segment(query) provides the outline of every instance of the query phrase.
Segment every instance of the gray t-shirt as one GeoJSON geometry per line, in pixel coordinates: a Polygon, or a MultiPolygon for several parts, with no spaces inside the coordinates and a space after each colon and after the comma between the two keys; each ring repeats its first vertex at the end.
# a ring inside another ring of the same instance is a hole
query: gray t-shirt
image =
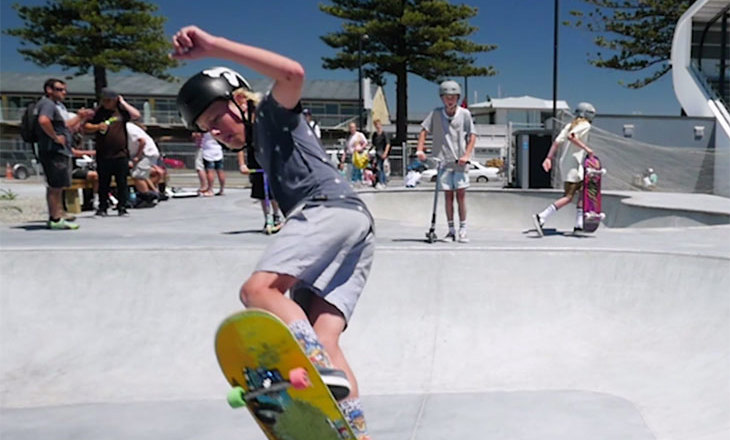
{"type": "Polygon", "coordinates": [[[38,116],[45,115],[50,119],[53,126],[54,132],[58,135],[63,135],[66,139],[66,146],[62,145],[56,142],[56,140],[49,137],[42,129],[39,124],[36,124],[36,130],[38,141],[39,152],[50,152],[62,154],[71,157],[72,153],[71,147],[72,143],[72,136],[70,131],[67,126],[62,109],[53,101],[47,97],[43,97],[39,101],[36,106],[38,116]]]}
{"type": "Polygon", "coordinates": [[[293,109],[282,108],[269,92],[257,108],[254,129],[256,151],[255,156],[268,176],[270,187],[283,213],[287,215],[300,204],[332,206],[359,210],[369,216],[372,224],[372,216],[366,206],[346,180],[331,163],[328,156],[319,141],[301,113],[301,103],[293,109]]]}
{"type": "Polygon", "coordinates": [[[458,169],[463,172],[465,167],[460,167],[454,163],[465,154],[468,141],[470,135],[475,132],[474,124],[470,112],[463,108],[457,107],[455,114],[449,117],[442,106],[433,110],[422,123],[421,127],[429,132],[432,136],[432,154],[440,159],[444,161],[444,166],[448,169],[458,169]]]}

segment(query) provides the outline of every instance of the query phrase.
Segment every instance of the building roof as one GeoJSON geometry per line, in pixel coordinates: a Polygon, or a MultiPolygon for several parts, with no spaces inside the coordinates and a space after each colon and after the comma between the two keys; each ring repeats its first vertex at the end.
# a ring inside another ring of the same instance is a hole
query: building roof
{"type": "MultiPolygon", "coordinates": [[[[42,94],[43,83],[49,78],[59,78],[66,82],[72,95],[94,95],[94,83],[93,74],[87,74],[75,77],[66,73],[34,73],[0,72],[0,92],[16,94],[42,94]]],[[[171,82],[165,81],[146,74],[139,74],[107,73],[107,81],[110,87],[122,95],[139,96],[175,96],[184,81],[180,77],[171,82]]],[[[306,100],[320,100],[337,101],[348,100],[357,101],[359,96],[356,80],[349,81],[337,80],[307,80],[304,85],[302,98],[306,100]]],[[[272,81],[267,78],[250,80],[252,88],[258,92],[265,92],[271,87],[272,81]]],[[[370,85],[371,97],[376,91],[378,86],[370,85]]]]}
{"type": "MultiPolygon", "coordinates": [[[[488,101],[486,101],[469,105],[469,109],[483,108],[506,109],[510,109],[543,110],[552,109],[553,104],[553,100],[546,100],[539,98],[525,95],[527,96],[502,98],[494,98],[488,101]]],[[[565,100],[557,100],[557,108],[563,110],[570,110],[570,108],[565,100]]]]}

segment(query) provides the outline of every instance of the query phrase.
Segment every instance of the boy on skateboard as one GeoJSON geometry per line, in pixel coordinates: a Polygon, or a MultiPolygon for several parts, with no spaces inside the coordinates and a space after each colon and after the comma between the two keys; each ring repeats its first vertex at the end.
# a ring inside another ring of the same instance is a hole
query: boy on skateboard
{"type": "Polygon", "coordinates": [[[255,122],[249,119],[247,108],[254,103],[245,97],[251,88],[243,77],[228,68],[212,68],[194,75],[181,88],[177,98],[178,108],[188,128],[210,132],[215,138],[236,151],[246,144],[246,126],[252,125],[255,138],[256,157],[269,177],[271,189],[287,219],[284,226],[259,261],[253,273],[240,289],[240,298],[247,307],[264,309],[280,317],[290,328],[307,355],[319,369],[325,382],[339,401],[343,413],[360,440],[368,438],[355,377],[339,345],[339,337],[346,327],[367,279],[373,259],[374,243],[373,219],[365,204],[330,163],[329,158],[303,117],[300,100],[304,81],[304,70],[299,63],[278,54],[211,35],[195,26],[188,26],[179,30],[173,37],[173,57],[179,59],[222,58],[245,66],[274,80],[271,90],[255,108],[255,122]],[[236,89],[244,89],[244,94],[232,94],[236,89]],[[284,296],[289,290],[292,300],[284,296]]]}
{"type": "MultiPolygon", "coordinates": [[[[582,187],[584,169],[583,164],[586,153],[592,156],[593,152],[586,144],[592,121],[596,113],[595,108],[590,103],[582,102],[577,105],[575,119],[564,127],[553,142],[545,160],[542,165],[544,170],[548,172],[552,169],[553,159],[561,143],[563,147],[560,159],[560,169],[562,180],[564,184],[564,195],[539,213],[532,216],[534,224],[539,235],[543,236],[543,227],[547,219],[558,210],[572,202],[574,196],[582,187]]],[[[573,233],[583,231],[583,215],[582,198],[579,196],[577,204],[576,221],[573,233]]]]}
{"type": "Polygon", "coordinates": [[[439,87],[439,94],[444,106],[434,109],[421,124],[422,129],[419,135],[417,150],[417,157],[422,162],[426,160],[424,150],[427,133],[432,133],[432,154],[440,159],[445,169],[441,178],[441,185],[445,192],[445,207],[449,231],[446,238],[457,239],[454,223],[454,214],[453,201],[455,192],[458,205],[460,222],[458,236],[458,241],[464,243],[468,242],[466,217],[467,213],[465,197],[469,182],[466,166],[471,157],[476,140],[475,128],[470,112],[458,105],[461,93],[460,85],[454,81],[449,80],[441,83],[439,87]]]}

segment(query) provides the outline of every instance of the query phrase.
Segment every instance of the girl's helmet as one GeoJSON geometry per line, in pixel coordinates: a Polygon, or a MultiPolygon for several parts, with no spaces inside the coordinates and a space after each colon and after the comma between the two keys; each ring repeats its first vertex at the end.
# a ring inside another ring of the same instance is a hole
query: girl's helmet
{"type": "Polygon", "coordinates": [[[247,80],[240,74],[226,67],[214,67],[202,71],[189,78],[180,89],[177,96],[177,106],[184,124],[190,130],[201,131],[195,122],[211,103],[217,100],[233,100],[233,91],[242,88],[252,90],[247,80]]]}
{"type": "Polygon", "coordinates": [[[452,80],[448,80],[441,83],[439,87],[439,97],[447,94],[452,95],[461,95],[461,90],[460,85],[456,82],[452,80]]]}
{"type": "Polygon", "coordinates": [[[582,117],[588,120],[588,121],[592,121],[596,114],[596,110],[592,104],[585,102],[580,102],[577,106],[575,112],[577,117],[582,117]]]}

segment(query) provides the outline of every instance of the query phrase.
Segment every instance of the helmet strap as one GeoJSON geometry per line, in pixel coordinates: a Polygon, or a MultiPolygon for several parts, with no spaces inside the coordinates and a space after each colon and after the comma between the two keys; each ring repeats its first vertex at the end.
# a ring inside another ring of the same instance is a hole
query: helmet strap
{"type": "Polygon", "coordinates": [[[244,124],[244,128],[246,135],[246,144],[238,148],[231,148],[227,146],[224,146],[227,150],[235,152],[242,151],[249,143],[249,134],[253,132],[252,128],[252,124],[253,106],[254,104],[252,100],[247,100],[247,113],[243,110],[232,96],[230,99],[238,110],[238,115],[232,114],[236,117],[244,124]]]}

